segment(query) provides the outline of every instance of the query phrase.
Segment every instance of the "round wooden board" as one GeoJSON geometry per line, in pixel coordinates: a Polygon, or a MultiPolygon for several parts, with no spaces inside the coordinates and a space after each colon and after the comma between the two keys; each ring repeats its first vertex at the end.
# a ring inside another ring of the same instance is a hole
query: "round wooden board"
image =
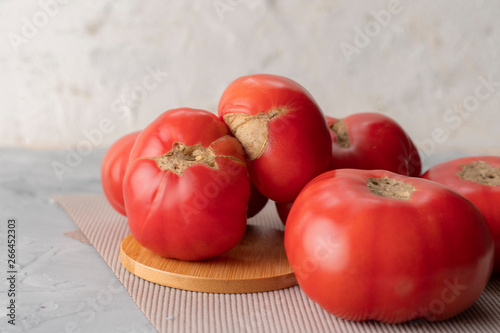
{"type": "Polygon", "coordinates": [[[248,225],[245,235],[240,243],[233,249],[217,257],[195,262],[164,258],[143,247],[130,235],[124,238],[121,244],[120,258],[123,265],[130,272],[146,280],[165,286],[192,291],[216,293],[247,293],[268,291],[281,289],[293,286],[297,284],[295,277],[286,257],[283,239],[283,231],[260,226],[248,225]]]}

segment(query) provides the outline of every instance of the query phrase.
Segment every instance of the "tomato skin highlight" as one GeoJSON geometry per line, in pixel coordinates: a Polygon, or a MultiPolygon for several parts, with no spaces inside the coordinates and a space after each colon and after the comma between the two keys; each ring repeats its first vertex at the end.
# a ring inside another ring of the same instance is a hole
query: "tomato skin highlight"
{"type": "Polygon", "coordinates": [[[123,194],[123,180],[129,159],[130,152],[140,132],[139,130],[126,135],[117,140],[107,151],[103,159],[101,166],[101,181],[104,193],[108,201],[115,210],[122,215],[127,216],[125,209],[123,194]]]}
{"type": "Polygon", "coordinates": [[[366,170],[342,169],[324,173],[309,183],[300,194],[292,206],[285,229],[285,248],[290,263],[302,290],[314,301],[331,314],[345,319],[358,321],[375,320],[390,323],[397,323],[420,318],[432,321],[444,320],[457,314],[473,304],[482,292],[488,282],[493,263],[493,242],[484,218],[474,205],[464,197],[444,186],[423,179],[403,176],[383,170],[366,170]],[[372,193],[366,185],[371,176],[376,179],[387,177],[413,185],[414,190],[409,200],[386,198],[372,193]]]}
{"type": "Polygon", "coordinates": [[[244,150],[225,125],[218,117],[207,111],[184,108],[167,111],[154,120],[138,137],[130,155],[130,163],[125,176],[124,185],[124,195],[131,233],[140,244],[161,256],[185,260],[200,260],[221,254],[233,248],[243,237],[246,227],[246,215],[250,191],[250,183],[244,159],[244,150]],[[170,170],[161,170],[154,157],[162,156],[171,151],[175,143],[180,143],[186,146],[200,145],[214,152],[216,169],[201,163],[188,166],[180,176],[170,170]]]}
{"type": "Polygon", "coordinates": [[[493,271],[496,274],[500,273],[500,210],[497,205],[500,203],[500,185],[494,186],[484,185],[468,180],[461,179],[457,174],[462,170],[461,166],[480,161],[486,162],[488,164],[495,167],[500,168],[500,156],[477,156],[471,157],[459,158],[436,165],[423,174],[422,178],[434,181],[444,185],[458,192],[470,200],[481,211],[487,222],[493,237],[495,245],[495,261],[493,271]]]}
{"type": "Polygon", "coordinates": [[[396,121],[380,113],[355,113],[343,119],[350,141],[350,147],[341,147],[338,143],[338,138],[331,126],[340,119],[326,117],[330,130],[333,146],[333,169],[350,168],[354,169],[373,170],[379,169],[386,170],[408,176],[418,177],[421,173],[421,160],[417,149],[408,135],[396,121]]]}
{"type": "Polygon", "coordinates": [[[320,174],[331,169],[331,140],[325,119],[321,110],[314,99],[306,89],[294,81],[280,76],[267,74],[257,74],[238,78],[229,85],[223,93],[219,102],[218,115],[227,123],[227,115],[241,114],[250,116],[265,115],[274,112],[280,113],[275,117],[271,117],[267,123],[267,140],[262,154],[256,158],[248,158],[247,163],[252,182],[263,195],[275,201],[284,202],[292,202],[301,190],[311,179],[320,174]]]}

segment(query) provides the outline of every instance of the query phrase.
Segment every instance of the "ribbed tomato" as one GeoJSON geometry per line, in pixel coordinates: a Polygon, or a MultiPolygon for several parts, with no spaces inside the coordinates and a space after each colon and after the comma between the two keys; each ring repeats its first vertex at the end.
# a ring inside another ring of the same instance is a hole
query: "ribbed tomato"
{"type": "Polygon", "coordinates": [[[128,165],[130,152],[140,131],[138,131],[126,135],[117,140],[107,151],[101,165],[101,181],[104,193],[108,201],[114,209],[122,215],[126,216],[123,194],[123,180],[127,166],[128,165]]]}
{"type": "Polygon", "coordinates": [[[477,156],[461,158],[439,164],[429,169],[422,177],[445,185],[455,190],[466,197],[477,206],[487,221],[495,243],[495,256],[494,273],[500,273],[500,208],[497,206],[500,202],[500,156],[477,156]]]}
{"type": "Polygon", "coordinates": [[[365,170],[343,169],[324,173],[309,183],[295,201],[288,217],[285,232],[285,245],[287,256],[301,288],[313,300],[331,314],[349,320],[376,320],[391,323],[396,323],[421,318],[433,321],[447,319],[471,306],[482,292],[489,280],[493,263],[493,241],[483,216],[471,202],[456,192],[440,184],[419,178],[408,177],[382,170],[365,170]]]}
{"type": "Polygon", "coordinates": [[[238,78],[227,87],[219,102],[218,113],[244,147],[247,155],[248,167],[251,179],[259,191],[268,198],[280,202],[292,202],[307,182],[321,173],[331,169],[331,140],[325,119],[318,105],[306,89],[294,81],[280,76],[265,74],[258,74],[238,78]]]}
{"type": "Polygon", "coordinates": [[[245,232],[247,207],[250,194],[250,184],[245,162],[244,150],[238,141],[233,137],[225,124],[215,115],[207,111],[182,108],[168,111],[162,114],[141,132],[130,154],[130,163],[126,171],[123,189],[130,230],[135,239],[145,247],[165,257],[187,260],[199,260],[221,254],[233,248],[242,238],[245,232]]]}
{"type": "Polygon", "coordinates": [[[333,144],[333,169],[348,168],[356,169],[373,170],[377,169],[386,170],[408,176],[421,176],[421,160],[417,149],[408,135],[396,121],[380,113],[357,113],[342,119],[337,119],[326,116],[331,133],[333,144]]]}

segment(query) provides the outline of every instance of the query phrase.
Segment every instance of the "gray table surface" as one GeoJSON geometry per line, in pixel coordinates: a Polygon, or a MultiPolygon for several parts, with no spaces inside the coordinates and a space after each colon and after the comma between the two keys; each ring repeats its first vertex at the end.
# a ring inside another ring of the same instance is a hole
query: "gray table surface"
{"type": "MultiPolygon", "coordinates": [[[[0,210],[1,214],[0,245],[0,332],[156,332],[133,301],[128,293],[92,246],[77,241],[64,235],[68,231],[76,229],[76,225],[50,197],[55,194],[86,193],[102,193],[100,178],[100,166],[105,150],[96,149],[86,156],[59,180],[53,169],[53,162],[65,163],[66,151],[47,151],[6,148],[0,148],[0,210]],[[15,218],[17,222],[17,265],[16,326],[8,324],[6,314],[8,284],[6,279],[7,265],[7,249],[6,238],[8,218],[15,218]]],[[[472,154],[457,152],[436,153],[424,158],[424,169],[443,161],[472,154]]]]}
{"type": "Polygon", "coordinates": [[[75,193],[101,193],[100,172],[100,164],[105,151],[97,150],[82,159],[81,163],[63,176],[62,182],[58,179],[51,165],[53,161],[65,163],[66,151],[36,151],[0,148],[0,210],[1,214],[0,245],[0,303],[0,332],[126,332],[147,333],[156,331],[139,309],[123,286],[92,246],[77,241],[64,235],[65,232],[77,229],[76,225],[68,216],[51,198],[52,194],[75,193]],[[18,264],[16,303],[16,326],[7,323],[6,311],[8,286],[5,276],[7,269],[7,247],[6,243],[7,219],[14,217],[17,221],[17,256],[18,264]]]}

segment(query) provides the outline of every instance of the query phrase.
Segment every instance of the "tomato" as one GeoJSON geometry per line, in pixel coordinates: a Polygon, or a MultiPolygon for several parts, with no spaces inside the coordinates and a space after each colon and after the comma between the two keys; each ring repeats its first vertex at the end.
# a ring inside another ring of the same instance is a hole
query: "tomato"
{"type": "Polygon", "coordinates": [[[280,76],[263,74],[240,77],[230,84],[223,93],[219,103],[218,113],[241,143],[246,152],[248,168],[252,182],[263,195],[277,202],[292,202],[308,181],[331,168],[331,140],[325,119],[319,107],[307,90],[294,81],[280,76]]]}
{"type": "Polygon", "coordinates": [[[417,149],[412,141],[403,129],[392,119],[382,114],[376,113],[357,113],[342,119],[337,119],[326,116],[331,133],[333,144],[333,169],[348,168],[369,170],[378,169],[386,170],[408,176],[420,176],[421,170],[421,160],[417,149]]]}
{"type": "MultiPolygon", "coordinates": [[[[333,169],[351,168],[369,170],[382,169],[408,176],[419,176],[421,172],[421,160],[417,149],[405,131],[392,119],[384,115],[376,113],[357,113],[342,119],[338,119],[326,116],[333,145],[332,151],[333,155],[333,169]]],[[[276,209],[281,220],[284,225],[293,203],[276,203],[276,209]]]]}
{"type": "Polygon", "coordinates": [[[442,185],[424,179],[404,176],[384,170],[367,170],[341,169],[325,173],[316,178],[305,187],[292,206],[285,230],[285,247],[288,258],[300,286],[309,297],[331,314],[345,319],[358,321],[371,320],[394,323],[420,318],[434,321],[447,319],[464,310],[475,302],[487,284],[493,266],[493,241],[483,216],[471,202],[456,192],[442,185]]]}
{"type": "Polygon", "coordinates": [[[250,184],[245,162],[244,150],[240,144],[231,134],[228,128],[216,115],[204,110],[183,108],[167,111],[161,115],[141,132],[130,154],[130,162],[125,175],[123,190],[131,234],[140,244],[161,256],[185,260],[199,260],[215,256],[230,250],[241,240],[245,232],[247,207],[250,194],[250,184]]]}
{"type": "Polygon", "coordinates": [[[422,177],[434,181],[438,182],[451,188],[462,194],[476,205],[487,221],[495,243],[495,260],[493,272],[500,273],[500,210],[497,205],[500,203],[500,156],[479,156],[460,158],[439,164],[429,169],[422,177]]]}
{"type": "Polygon", "coordinates": [[[248,204],[247,217],[250,218],[255,216],[256,215],[264,208],[268,201],[268,198],[261,194],[256,187],[252,184],[251,185],[250,198],[248,204]]]}
{"type": "Polygon", "coordinates": [[[129,159],[130,152],[140,131],[138,131],[126,135],[117,140],[107,151],[103,159],[101,166],[101,181],[104,193],[111,206],[119,213],[126,216],[123,194],[123,180],[129,159]]]}
{"type": "Polygon", "coordinates": [[[279,217],[281,221],[284,225],[286,225],[286,221],[290,211],[293,204],[294,203],[281,203],[275,202],[275,206],[279,217]]]}

